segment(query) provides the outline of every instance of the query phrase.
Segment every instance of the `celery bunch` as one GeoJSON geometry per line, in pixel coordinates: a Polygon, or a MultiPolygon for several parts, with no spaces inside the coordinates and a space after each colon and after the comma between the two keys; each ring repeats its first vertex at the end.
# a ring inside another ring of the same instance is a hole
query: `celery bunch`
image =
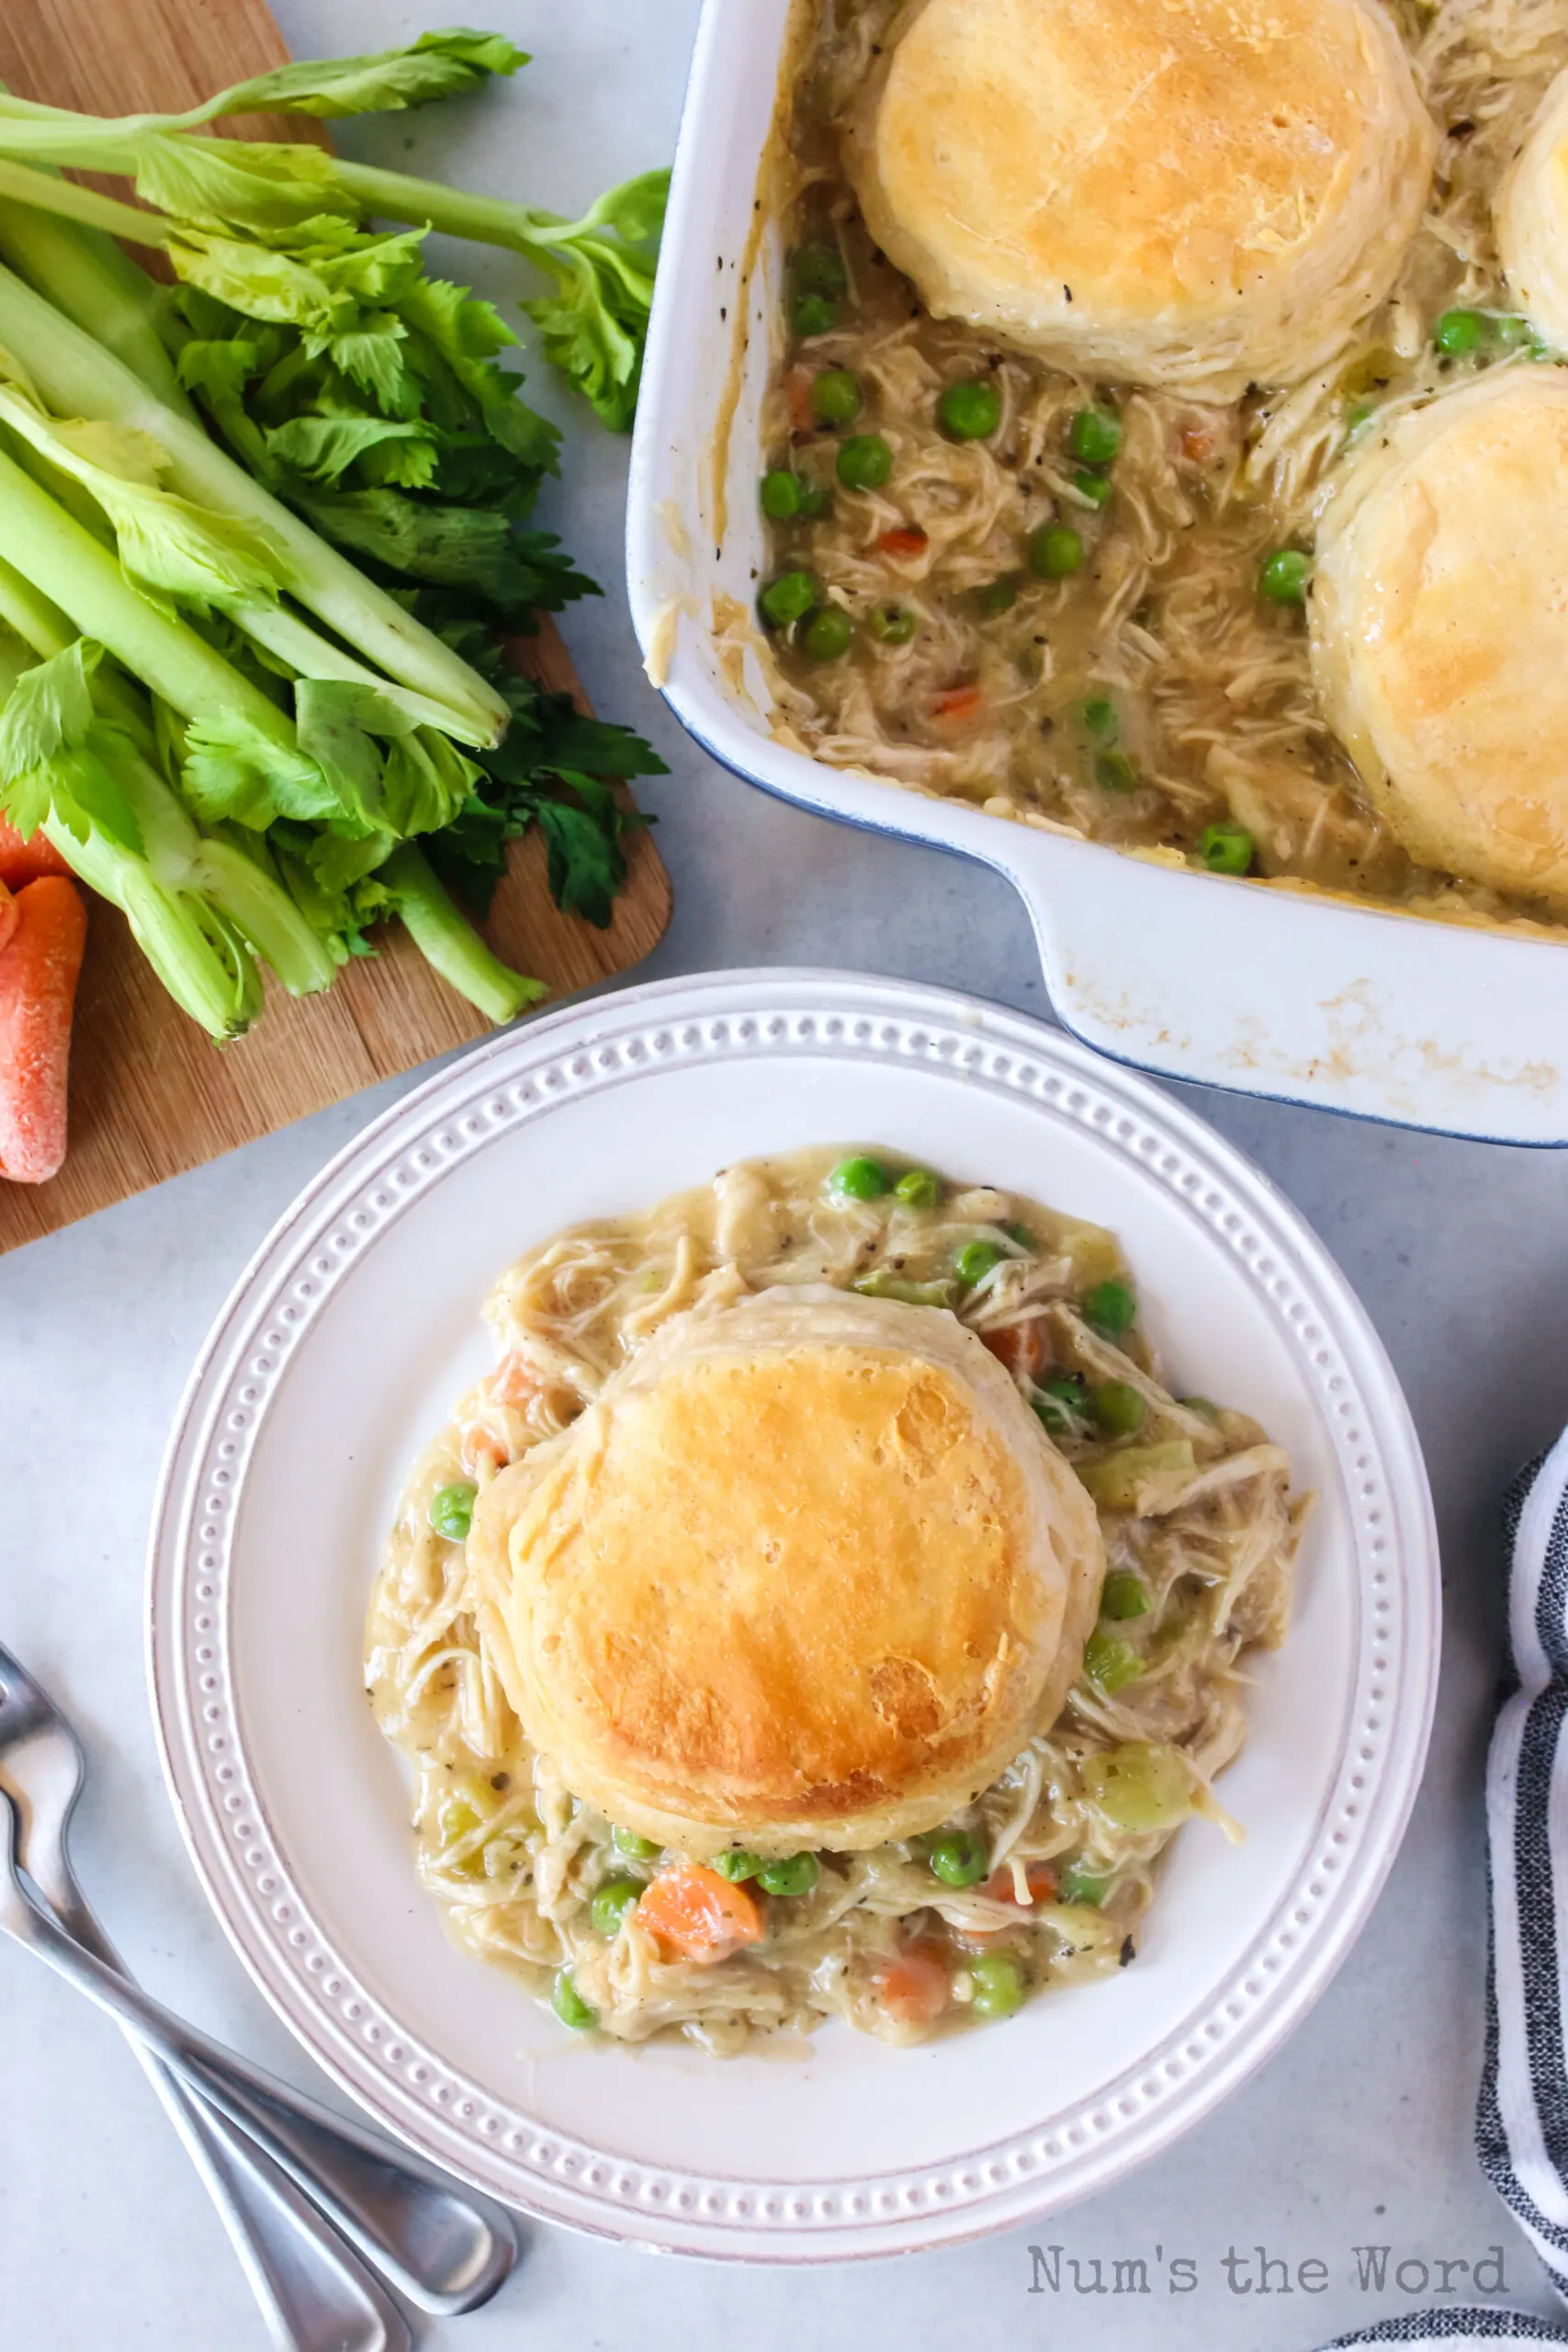
{"type": "Polygon", "coordinates": [[[540,989],[500,965],[455,910],[442,879],[481,913],[512,837],[540,823],[558,902],[604,924],[625,874],[625,813],[603,780],[660,770],[647,745],[518,678],[504,657],[505,639],[592,586],[546,534],[525,527],[558,438],[497,360],[513,338],[491,307],[423,273],[420,246],[429,225],[513,244],[551,273],[557,292],[536,310],[548,350],[611,424],[625,424],[635,398],[666,175],[628,184],[574,223],[340,163],[317,146],[246,146],[192,135],[218,115],[284,108],[327,116],[423,103],[525,62],[501,37],[454,30],[383,55],[282,67],[179,117],[103,121],[1,96],[0,308],[0,808],[24,831],[41,823],[82,876],[120,905],[175,997],[217,1037],[238,1034],[260,1007],[259,958],[297,992],[322,987],[381,915],[400,913],[432,962],[494,1021],[508,1019],[540,989]],[[152,211],[122,205],[59,176],[73,165],[130,173],[152,211]],[[156,288],[115,238],[163,250],[178,283],[156,288]],[[369,225],[371,212],[416,224],[390,234],[369,225]]]}

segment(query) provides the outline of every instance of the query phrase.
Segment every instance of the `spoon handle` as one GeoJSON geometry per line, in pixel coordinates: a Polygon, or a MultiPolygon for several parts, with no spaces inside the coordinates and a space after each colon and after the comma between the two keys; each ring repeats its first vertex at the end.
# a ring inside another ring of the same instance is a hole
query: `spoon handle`
{"type": "Polygon", "coordinates": [[[90,1951],[28,1898],[17,1879],[0,1887],[0,1925],[117,2018],[150,2052],[252,2140],[412,2301],[435,2315],[453,2316],[488,2301],[507,2276],[517,2250],[512,2225],[502,2209],[446,2181],[442,2176],[248,2064],[178,2018],[90,1951]]]}
{"type": "Polygon", "coordinates": [[[209,2107],[128,2029],[132,2046],[216,2206],[260,2308],[276,2352],[412,2352],[412,2338],[403,2316],[365,2264],[288,2177],[220,2112],[209,2107]]]}

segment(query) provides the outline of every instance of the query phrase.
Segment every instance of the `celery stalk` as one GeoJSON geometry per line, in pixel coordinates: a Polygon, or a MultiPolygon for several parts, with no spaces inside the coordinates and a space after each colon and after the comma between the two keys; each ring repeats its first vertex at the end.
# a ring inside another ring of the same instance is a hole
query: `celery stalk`
{"type": "Polygon", "coordinates": [[[415,842],[400,844],[372,876],[372,883],[404,923],[426,960],[495,1025],[503,1025],[546,993],[543,984],[517,974],[497,958],[456,907],[415,842]]]}
{"type": "MultiPolygon", "coordinates": [[[[241,1033],[262,1008],[263,995],[251,955],[261,955],[292,994],[306,994],[331,986],[337,968],[330,951],[265,866],[222,840],[205,838],[155,767],[128,741],[102,729],[89,735],[91,755],[109,765],[141,832],[141,854],[109,838],[62,798],[70,792],[71,769],[62,766],[51,814],[41,829],[81,879],[123,911],[140,945],[181,1009],[220,1041],[241,1033]]],[[[0,639],[0,704],[27,666],[14,642],[0,639]]],[[[101,668],[93,688],[100,706],[105,677],[101,668]]]]}
{"type": "Polygon", "coordinates": [[[20,466],[0,454],[0,558],[68,615],[81,634],[99,641],[154,694],[191,718],[238,716],[281,746],[294,747],[293,723],[271,700],[185,624],[168,617],[127,582],[114,555],[63,510],[20,466]]]}
{"type": "Polygon", "coordinates": [[[0,619],[38,653],[47,658],[64,650],[78,632],[59,606],[39,594],[30,582],[8,563],[0,561],[0,619]]]}
{"type": "Polygon", "coordinates": [[[164,888],[143,862],[95,831],[80,842],[66,825],[51,820],[42,828],[79,877],[124,913],[138,944],[177,1004],[220,1043],[243,1033],[263,1008],[263,989],[253,958],[223,918],[194,898],[164,888]]]}
{"type": "Polygon", "coordinates": [[[151,217],[60,178],[0,161],[0,258],[130,368],[158,399],[194,425],[197,421],[154,323],[152,283],[115,241],[116,235],[136,235],[141,243],[164,243],[164,235],[146,225],[151,217]],[[38,191],[51,192],[61,200],[40,209],[38,191]]]}
{"type": "MultiPolygon", "coordinates": [[[[259,598],[237,598],[225,607],[229,618],[252,639],[304,678],[353,682],[380,687],[387,684],[376,672],[320,634],[282,604],[259,598]]],[[[417,723],[430,726],[466,744],[481,745],[489,741],[451,711],[450,707],[404,692],[402,706],[417,723]]]]}
{"type": "MultiPolygon", "coordinates": [[[[57,415],[102,419],[146,432],[169,458],[171,486],[197,503],[264,526],[285,549],[291,594],[394,680],[433,698],[468,724],[471,740],[492,747],[503,737],[510,715],[504,699],[445,644],[262,488],[198,429],[155,399],[131,370],[10,271],[0,267],[0,345],[18,354],[44,401],[57,415]]],[[[30,565],[21,565],[39,586],[45,584],[30,565]]]]}

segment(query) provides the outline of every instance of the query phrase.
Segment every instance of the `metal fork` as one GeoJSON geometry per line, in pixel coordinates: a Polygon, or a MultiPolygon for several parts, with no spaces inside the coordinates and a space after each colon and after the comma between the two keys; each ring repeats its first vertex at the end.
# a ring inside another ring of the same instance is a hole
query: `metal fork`
{"type": "Polygon", "coordinates": [[[313,2207],[319,2204],[367,2258],[422,2308],[446,2316],[475,2308],[494,2294],[515,2260],[516,2242],[507,2215],[239,2059],[152,2000],[124,1974],[75,1885],[67,1850],[68,1824],[85,1771],[82,1750],[70,1724],[16,1659],[0,1647],[0,1925],[118,2018],[133,2040],[215,2197],[280,2345],[296,2352],[407,2352],[409,2332],[395,2304],[313,2207]]]}

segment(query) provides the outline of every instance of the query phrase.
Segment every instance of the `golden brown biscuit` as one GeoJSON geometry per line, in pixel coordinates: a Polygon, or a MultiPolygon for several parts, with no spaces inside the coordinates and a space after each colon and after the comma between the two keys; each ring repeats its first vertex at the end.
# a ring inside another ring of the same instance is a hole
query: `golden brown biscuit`
{"type": "Polygon", "coordinates": [[[1420,863],[1568,910],[1568,378],[1553,368],[1508,366],[1401,418],[1355,462],[1323,515],[1309,605],[1314,670],[1325,710],[1400,842],[1420,863]]]}
{"type": "Polygon", "coordinates": [[[480,1628],[529,1740],[556,1761],[570,1789],[621,1825],[696,1855],[739,1841],[765,1853],[860,1849],[935,1826],[987,1784],[1060,1708],[1097,1606],[1105,1561],[1094,1507],[999,1365],[976,1337],[945,1313],[812,1287],[771,1291],[731,1309],[678,1317],[617,1376],[576,1424],[502,1474],[480,1498],[468,1549],[482,1596],[480,1628]]]}
{"type": "Polygon", "coordinates": [[[1425,206],[1436,135],[1393,27],[1375,0],[913,0],[897,22],[851,122],[846,161],[870,231],[938,316],[955,316],[1066,368],[1156,385],[1196,385],[1217,396],[1304,376],[1334,353],[1355,322],[1388,292],[1425,206]]]}
{"type": "Polygon", "coordinates": [[[1556,349],[1568,348],[1568,71],[1550,85],[1519,156],[1498,190],[1493,211],[1500,256],[1512,294],[1540,335],[1556,349]]]}

